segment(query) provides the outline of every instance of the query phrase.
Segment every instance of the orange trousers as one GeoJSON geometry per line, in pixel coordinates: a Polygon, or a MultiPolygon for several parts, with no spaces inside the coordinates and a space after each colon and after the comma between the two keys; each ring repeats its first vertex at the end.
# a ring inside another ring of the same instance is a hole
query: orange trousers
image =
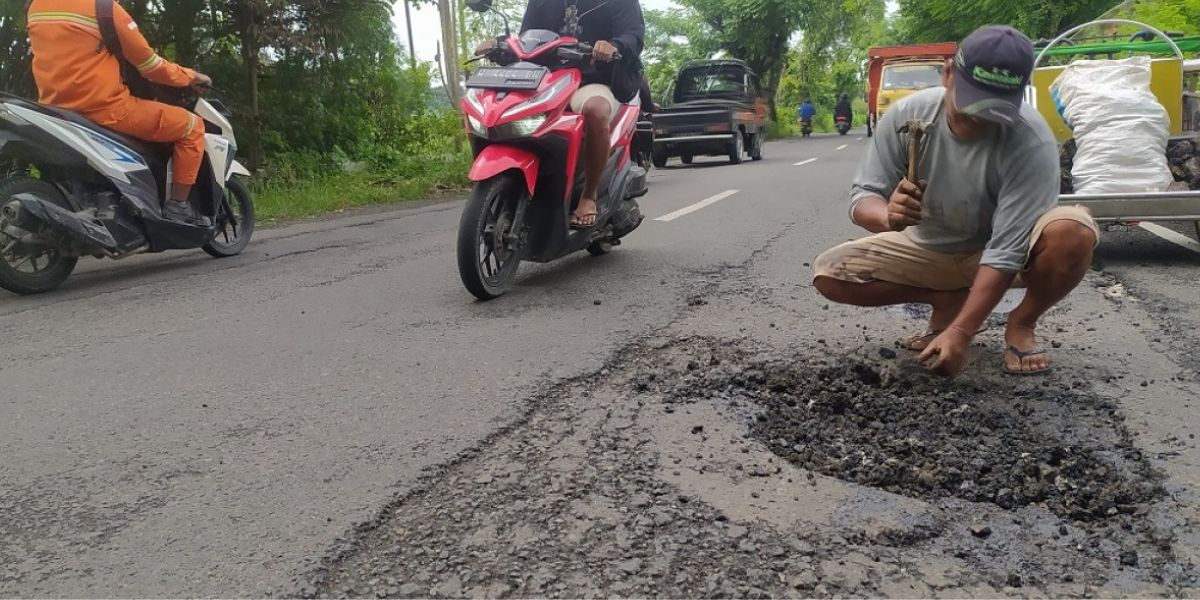
{"type": "Polygon", "coordinates": [[[205,132],[203,120],[191,112],[179,107],[132,97],[126,106],[85,114],[89,119],[103,126],[132,137],[156,143],[173,143],[173,184],[195,185],[205,149],[204,136],[205,132]]]}

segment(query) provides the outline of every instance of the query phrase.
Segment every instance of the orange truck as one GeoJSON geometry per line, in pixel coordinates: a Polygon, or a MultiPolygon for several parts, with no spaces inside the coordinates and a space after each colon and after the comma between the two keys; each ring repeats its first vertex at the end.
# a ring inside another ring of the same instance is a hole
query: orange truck
{"type": "Polygon", "coordinates": [[[941,85],[940,76],[945,60],[954,56],[958,46],[953,42],[936,43],[872,48],[868,50],[867,90],[868,112],[868,135],[873,135],[877,122],[890,107],[904,97],[923,89],[941,85]]]}

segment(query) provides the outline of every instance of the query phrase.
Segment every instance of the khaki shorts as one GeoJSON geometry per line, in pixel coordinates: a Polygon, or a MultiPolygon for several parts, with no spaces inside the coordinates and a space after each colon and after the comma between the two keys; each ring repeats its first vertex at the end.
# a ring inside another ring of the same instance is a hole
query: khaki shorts
{"type": "Polygon", "coordinates": [[[611,108],[610,119],[616,119],[620,108],[620,104],[616,99],[609,86],[601,84],[589,84],[581,87],[574,93],[569,101],[569,107],[572,112],[577,113],[581,113],[587,102],[593,98],[599,97],[607,101],[611,108]]]}
{"type": "MultiPolygon", "coordinates": [[[[982,252],[967,254],[944,254],[921,247],[899,232],[884,232],[842,244],[821,254],[814,263],[814,278],[823,276],[853,283],[866,283],[884,281],[920,288],[947,291],[968,288],[973,284],[982,252]]],[[[1098,241],[1099,231],[1086,208],[1079,206],[1064,207],[1060,206],[1047,211],[1035,224],[1031,232],[1030,249],[1035,246],[1046,226],[1055,221],[1068,220],[1083,224],[1094,231],[1098,241]]],[[[1023,287],[1019,277],[1014,287],[1023,287]]]]}

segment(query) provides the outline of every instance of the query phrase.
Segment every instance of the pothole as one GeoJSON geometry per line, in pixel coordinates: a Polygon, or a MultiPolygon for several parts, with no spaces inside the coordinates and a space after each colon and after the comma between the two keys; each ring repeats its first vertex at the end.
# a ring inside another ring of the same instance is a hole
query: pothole
{"type": "Polygon", "coordinates": [[[909,359],[888,360],[877,363],[854,357],[839,362],[801,357],[756,356],[722,344],[714,347],[693,346],[693,357],[658,383],[678,402],[713,396],[756,409],[749,430],[779,456],[800,467],[851,482],[923,499],[955,497],[968,501],[991,503],[1008,510],[1036,504],[1063,518],[1088,523],[1139,513],[1163,493],[1158,476],[1141,452],[1132,445],[1115,403],[1082,389],[1051,383],[945,381],[926,374],[909,359]]]}

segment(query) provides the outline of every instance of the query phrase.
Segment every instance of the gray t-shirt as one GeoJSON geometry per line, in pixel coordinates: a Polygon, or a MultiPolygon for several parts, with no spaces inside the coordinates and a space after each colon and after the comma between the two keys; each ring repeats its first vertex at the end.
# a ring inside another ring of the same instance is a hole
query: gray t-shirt
{"type": "Polygon", "coordinates": [[[1031,230],[1040,216],[1057,204],[1060,183],[1058,150],[1050,129],[1038,112],[1027,103],[1022,106],[1020,122],[996,129],[984,139],[964,142],[953,135],[944,116],[944,87],[923,90],[902,100],[884,115],[859,167],[852,187],[851,214],[857,201],[870,196],[889,198],[908,171],[908,136],[897,135],[897,129],[911,118],[930,123],[919,169],[920,177],[929,181],[923,202],[921,224],[904,230],[908,237],[923,248],[946,253],[971,253],[983,250],[981,264],[1011,273],[1021,270],[1028,254],[1031,230]]]}

